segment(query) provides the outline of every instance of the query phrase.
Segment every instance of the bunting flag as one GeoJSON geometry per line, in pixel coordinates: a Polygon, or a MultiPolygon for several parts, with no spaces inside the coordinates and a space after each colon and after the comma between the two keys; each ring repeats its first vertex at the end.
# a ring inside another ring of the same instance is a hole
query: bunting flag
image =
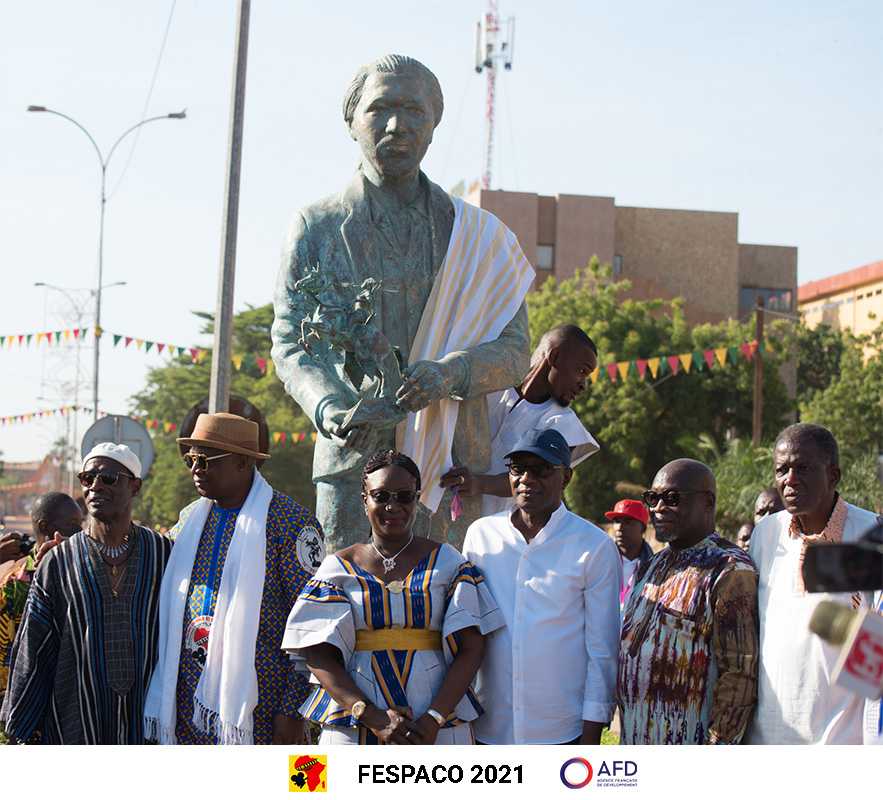
{"type": "Polygon", "coordinates": [[[0,426],[24,423],[55,416],[67,416],[70,414],[79,412],[84,413],[91,413],[92,408],[83,406],[70,405],[49,409],[44,409],[16,415],[0,416],[0,426]]]}
{"type": "Polygon", "coordinates": [[[626,380],[630,377],[636,377],[640,380],[645,380],[648,374],[654,380],[669,373],[673,375],[725,367],[739,363],[743,359],[750,362],[757,353],[763,353],[769,347],[765,343],[759,347],[755,340],[735,346],[698,350],[672,355],[606,363],[596,368],[590,376],[593,384],[606,374],[611,383],[626,380]]]}

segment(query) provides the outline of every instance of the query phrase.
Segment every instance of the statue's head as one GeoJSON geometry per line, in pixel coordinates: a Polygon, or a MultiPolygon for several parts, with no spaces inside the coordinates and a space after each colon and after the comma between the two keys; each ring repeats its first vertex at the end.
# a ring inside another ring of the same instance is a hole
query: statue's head
{"type": "Polygon", "coordinates": [[[360,68],[344,97],[343,113],[353,139],[359,143],[363,156],[382,178],[399,178],[417,171],[432,139],[433,132],[443,114],[443,96],[437,77],[420,62],[407,56],[387,55],[360,68]]]}

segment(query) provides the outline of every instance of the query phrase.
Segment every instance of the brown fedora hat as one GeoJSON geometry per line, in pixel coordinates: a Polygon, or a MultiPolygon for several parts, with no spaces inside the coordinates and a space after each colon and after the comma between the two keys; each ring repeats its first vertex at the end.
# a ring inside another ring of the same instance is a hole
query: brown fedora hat
{"type": "Polygon", "coordinates": [[[176,439],[177,443],[187,445],[198,445],[249,456],[259,459],[268,459],[271,455],[259,452],[259,427],[255,422],[233,414],[220,412],[215,414],[200,413],[190,437],[176,439]]]}

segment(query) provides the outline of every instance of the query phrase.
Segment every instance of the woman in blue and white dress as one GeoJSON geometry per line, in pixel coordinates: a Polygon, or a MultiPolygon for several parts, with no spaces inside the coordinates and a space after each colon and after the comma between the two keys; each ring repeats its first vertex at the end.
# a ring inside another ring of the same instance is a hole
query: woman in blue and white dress
{"type": "Polygon", "coordinates": [[[315,688],[300,710],[303,716],[322,725],[320,744],[474,744],[470,723],[483,711],[469,688],[481,663],[484,651],[484,636],[505,624],[480,571],[451,546],[412,535],[420,487],[420,472],[412,460],[396,451],[383,451],[370,458],[363,471],[363,500],[372,531],[369,542],[357,543],[325,558],[315,576],[306,584],[289,617],[282,647],[309,668],[315,688]]]}

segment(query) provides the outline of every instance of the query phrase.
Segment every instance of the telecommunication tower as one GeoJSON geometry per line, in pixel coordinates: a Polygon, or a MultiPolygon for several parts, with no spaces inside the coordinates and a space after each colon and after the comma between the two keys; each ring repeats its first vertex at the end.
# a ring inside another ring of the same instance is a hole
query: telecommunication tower
{"type": "Polygon", "coordinates": [[[486,72],[487,82],[486,105],[486,142],[484,163],[481,184],[483,189],[491,189],[495,122],[496,83],[498,66],[501,62],[505,70],[511,70],[513,61],[514,49],[515,17],[503,19],[499,16],[496,0],[488,0],[488,8],[483,20],[477,23],[475,45],[475,69],[477,73],[486,72]]]}

